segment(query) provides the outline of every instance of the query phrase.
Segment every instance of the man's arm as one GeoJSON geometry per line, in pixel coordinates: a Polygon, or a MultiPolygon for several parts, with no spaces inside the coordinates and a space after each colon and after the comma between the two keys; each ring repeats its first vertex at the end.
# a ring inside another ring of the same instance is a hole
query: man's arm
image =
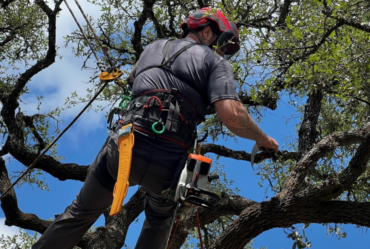
{"type": "Polygon", "coordinates": [[[265,148],[274,150],[276,153],[278,150],[278,143],[272,138],[268,136],[261,130],[248,113],[240,102],[236,100],[230,99],[215,101],[214,105],[216,109],[217,113],[221,120],[231,132],[238,136],[256,141],[258,147],[260,148],[264,147],[265,148]]]}

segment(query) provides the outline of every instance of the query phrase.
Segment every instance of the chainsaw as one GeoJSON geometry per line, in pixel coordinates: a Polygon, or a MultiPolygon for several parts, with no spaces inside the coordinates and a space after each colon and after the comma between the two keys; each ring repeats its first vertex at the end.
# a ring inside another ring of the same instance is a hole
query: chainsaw
{"type": "Polygon", "coordinates": [[[207,133],[200,141],[196,140],[194,148],[194,153],[190,153],[184,168],[181,173],[175,193],[174,201],[181,204],[180,205],[175,216],[178,221],[182,221],[192,216],[199,207],[214,209],[216,204],[222,199],[214,192],[210,191],[211,183],[214,180],[219,179],[219,175],[211,175],[210,171],[212,160],[199,154],[200,154],[200,148],[199,143],[205,140],[207,133]]]}

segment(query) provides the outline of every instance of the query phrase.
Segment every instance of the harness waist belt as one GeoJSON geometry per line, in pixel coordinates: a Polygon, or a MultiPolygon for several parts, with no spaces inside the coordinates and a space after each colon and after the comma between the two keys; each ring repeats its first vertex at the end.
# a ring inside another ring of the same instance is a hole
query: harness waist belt
{"type": "Polygon", "coordinates": [[[124,120],[124,124],[131,123],[136,127],[139,127],[162,137],[166,137],[184,144],[188,147],[191,147],[194,141],[194,135],[196,131],[196,127],[200,120],[191,104],[184,98],[179,96],[175,88],[171,91],[161,90],[144,93],[143,95],[138,96],[129,103],[127,107],[122,113],[122,119],[124,120]]]}

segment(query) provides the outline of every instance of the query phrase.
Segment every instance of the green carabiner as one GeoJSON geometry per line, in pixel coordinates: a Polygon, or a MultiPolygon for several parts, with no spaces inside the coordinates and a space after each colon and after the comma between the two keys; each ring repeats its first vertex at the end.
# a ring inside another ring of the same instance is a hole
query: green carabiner
{"type": "Polygon", "coordinates": [[[127,103],[131,101],[131,98],[127,96],[123,95],[121,95],[122,100],[121,101],[119,105],[120,108],[125,109],[127,105],[127,103]]]}
{"type": "Polygon", "coordinates": [[[160,134],[159,135],[164,133],[165,129],[165,126],[161,123],[155,122],[154,124],[153,122],[152,128],[151,126],[153,132],[156,134],[160,134]],[[160,130],[156,130],[155,126],[159,124],[161,124],[163,128],[161,129],[163,130],[158,131],[160,130]]]}

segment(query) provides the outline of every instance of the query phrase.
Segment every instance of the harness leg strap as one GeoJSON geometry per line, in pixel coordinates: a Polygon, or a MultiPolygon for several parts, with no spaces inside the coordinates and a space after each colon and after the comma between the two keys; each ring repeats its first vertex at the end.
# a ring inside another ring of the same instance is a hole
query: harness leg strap
{"type": "Polygon", "coordinates": [[[116,215],[121,211],[124,198],[126,197],[129,186],[129,180],[130,172],[132,157],[132,151],[134,144],[134,132],[133,134],[134,129],[132,124],[128,124],[117,131],[118,135],[119,164],[119,166],[116,183],[114,187],[113,196],[113,201],[110,212],[110,216],[116,215]]]}

